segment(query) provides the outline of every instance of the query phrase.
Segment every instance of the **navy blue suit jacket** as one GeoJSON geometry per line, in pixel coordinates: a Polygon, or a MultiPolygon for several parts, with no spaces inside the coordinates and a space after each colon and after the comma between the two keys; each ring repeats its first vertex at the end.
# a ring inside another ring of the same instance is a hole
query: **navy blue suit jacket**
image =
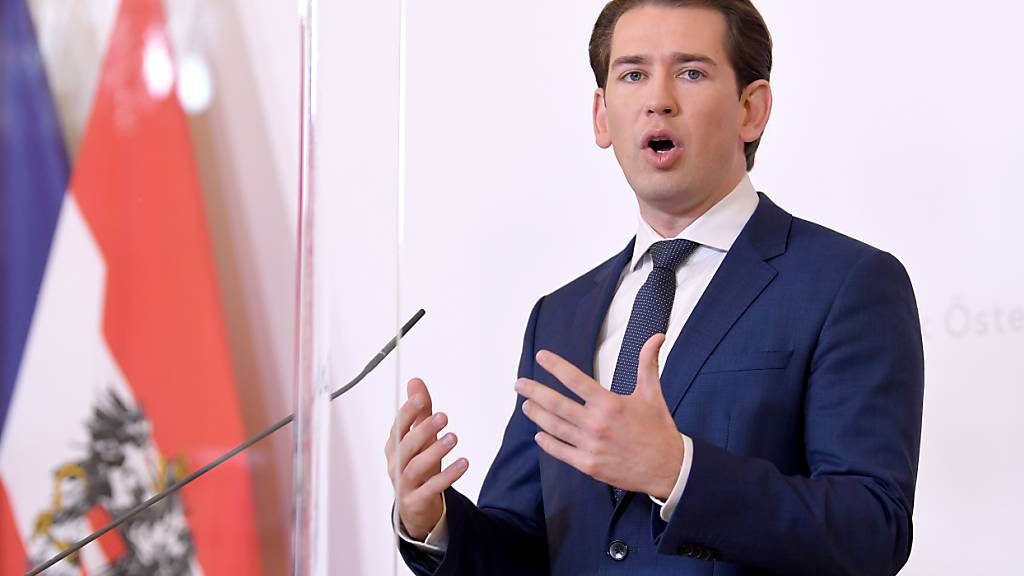
{"type": "MultiPolygon", "coordinates": [[[[911,552],[913,503],[919,448],[923,390],[923,357],[919,319],[911,284],[903,266],[891,255],[817,225],[790,216],[761,193],[758,208],[737,239],[682,330],[667,359],[661,378],[666,401],[680,431],[694,438],[693,466],[684,493],[668,524],[646,494],[630,494],[615,506],[609,487],[546,455],[532,440],[538,428],[522,414],[520,397],[476,505],[452,488],[445,492],[450,543],[440,563],[405,543],[399,547],[407,563],[418,574],[524,575],[643,574],[701,575],[808,574],[891,575],[899,570],[911,552]],[[629,547],[625,559],[615,560],[607,552],[616,539],[629,547]]],[[[597,337],[621,273],[632,253],[632,242],[620,254],[536,303],[528,322],[519,373],[576,398],[533,360],[538,349],[552,350],[592,375],[597,337]]]]}

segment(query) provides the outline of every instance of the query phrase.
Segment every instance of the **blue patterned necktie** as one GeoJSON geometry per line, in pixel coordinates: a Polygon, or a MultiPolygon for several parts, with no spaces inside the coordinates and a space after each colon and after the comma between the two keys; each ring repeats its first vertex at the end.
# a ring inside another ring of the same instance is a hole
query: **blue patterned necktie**
{"type": "MultiPolygon", "coordinates": [[[[657,242],[650,247],[648,252],[652,257],[654,266],[636,297],[617,360],[610,391],[623,395],[630,395],[635,390],[640,349],[655,334],[666,333],[676,290],[676,270],[700,245],[688,240],[677,239],[657,242]]],[[[614,490],[615,502],[620,501],[626,492],[616,486],[614,490]]]]}

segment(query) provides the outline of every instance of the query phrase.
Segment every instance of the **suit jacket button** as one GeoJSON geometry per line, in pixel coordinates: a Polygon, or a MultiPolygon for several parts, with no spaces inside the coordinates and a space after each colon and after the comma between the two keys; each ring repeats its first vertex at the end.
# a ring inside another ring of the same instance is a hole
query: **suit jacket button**
{"type": "Polygon", "coordinates": [[[629,546],[620,540],[615,540],[610,543],[608,550],[608,554],[614,561],[623,561],[629,554],[629,546]]]}

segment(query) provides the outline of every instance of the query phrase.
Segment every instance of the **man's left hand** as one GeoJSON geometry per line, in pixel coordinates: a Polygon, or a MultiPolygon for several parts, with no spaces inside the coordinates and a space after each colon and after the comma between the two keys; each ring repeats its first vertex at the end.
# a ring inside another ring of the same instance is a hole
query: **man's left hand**
{"type": "Polygon", "coordinates": [[[683,458],[684,444],[665,402],[658,373],[658,353],[665,339],[664,334],[656,334],[647,341],[640,351],[635,391],[627,396],[609,391],[566,360],[551,352],[542,349],[536,356],[537,362],[583,400],[583,405],[531,379],[518,379],[515,390],[525,398],[522,412],[543,430],[535,435],[535,441],[545,452],[601,482],[630,491],[644,493],[662,500],[668,498],[678,478],[683,458]]]}

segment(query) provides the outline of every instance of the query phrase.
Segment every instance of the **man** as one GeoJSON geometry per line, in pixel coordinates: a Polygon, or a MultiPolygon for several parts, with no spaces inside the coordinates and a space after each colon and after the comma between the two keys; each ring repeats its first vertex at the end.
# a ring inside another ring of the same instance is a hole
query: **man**
{"type": "Polygon", "coordinates": [[[754,190],[747,176],[771,109],[771,40],[762,18],[748,0],[615,0],[604,7],[591,40],[591,61],[597,80],[593,113],[597,145],[612,148],[638,200],[641,217],[636,237],[618,256],[537,302],[528,322],[516,390],[521,394],[476,506],[451,487],[469,466],[463,458],[441,471],[441,460],[456,444],[455,435],[436,436],[448,424],[443,413],[434,414],[425,383],[413,379],[387,445],[402,556],[417,574],[894,574],[910,553],[923,389],[923,357],[918,316],[911,285],[903,268],[893,256],[791,215],[754,190]]]}

